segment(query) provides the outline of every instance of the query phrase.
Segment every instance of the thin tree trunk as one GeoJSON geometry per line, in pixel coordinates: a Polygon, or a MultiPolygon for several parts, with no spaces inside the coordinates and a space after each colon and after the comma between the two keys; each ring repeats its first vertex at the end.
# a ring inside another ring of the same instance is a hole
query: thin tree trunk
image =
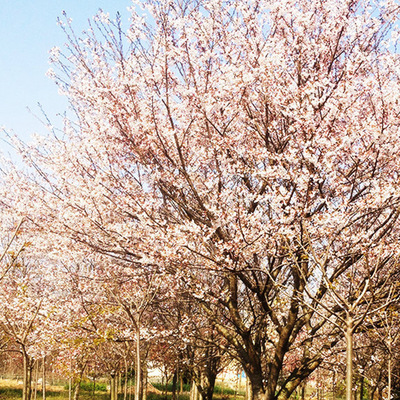
{"type": "Polygon", "coordinates": [[[116,380],[116,376],[115,372],[112,372],[110,375],[110,396],[111,400],[117,400],[116,395],[116,387],[117,383],[116,380]]]}
{"type": "Polygon", "coordinates": [[[124,365],[125,369],[124,374],[125,372],[124,387],[124,400],[127,400],[127,396],[128,382],[128,366],[126,356],[124,359],[124,365]]]}
{"type": "Polygon", "coordinates": [[[388,367],[388,388],[387,399],[390,400],[391,400],[391,396],[392,378],[392,365],[391,348],[389,352],[388,367]]]}
{"type": "Polygon", "coordinates": [[[177,400],[177,382],[178,376],[177,378],[177,373],[176,369],[175,369],[172,382],[172,400],[177,400]]]}
{"type": "Polygon", "coordinates": [[[135,396],[135,400],[142,400],[140,399],[141,387],[141,366],[140,345],[140,328],[139,321],[137,321],[136,332],[136,375],[135,396]]]}
{"type": "Polygon", "coordinates": [[[365,381],[364,376],[361,376],[360,391],[360,400],[363,400],[364,392],[364,383],[365,381]]]}
{"type": "Polygon", "coordinates": [[[22,399],[25,400],[31,400],[31,387],[32,373],[32,369],[33,365],[32,365],[30,356],[26,353],[24,346],[22,349],[23,357],[23,388],[22,399]]]}
{"type": "Polygon", "coordinates": [[[197,386],[194,379],[193,381],[192,379],[190,394],[190,400],[197,400],[198,395],[197,394],[197,386]]]}
{"type": "Polygon", "coordinates": [[[346,345],[346,400],[352,400],[352,392],[353,370],[353,330],[354,322],[352,316],[349,314],[347,314],[346,321],[346,329],[345,333],[346,345]]]}
{"type": "Polygon", "coordinates": [[[28,378],[28,399],[31,399],[32,397],[32,377],[33,369],[34,365],[32,360],[30,357],[29,361],[28,378]]]}
{"type": "Polygon", "coordinates": [[[78,380],[75,387],[74,391],[74,395],[73,399],[76,400],[80,399],[79,398],[80,392],[80,385],[81,381],[79,378],[78,380]]]}
{"type": "Polygon", "coordinates": [[[370,400],[374,400],[374,397],[377,387],[376,385],[370,388],[370,400]]]}
{"type": "MultiPolygon", "coordinates": [[[[42,360],[42,399],[45,400],[46,400],[46,361],[45,355],[42,360]]],[[[71,395],[68,397],[71,398],[71,395]]]]}
{"type": "MultiPolygon", "coordinates": [[[[167,379],[165,375],[167,374],[163,374],[162,379],[162,397],[165,399],[167,399],[167,382],[166,384],[167,379]]],[[[190,400],[192,400],[191,398],[190,400]]]]}
{"type": "Polygon", "coordinates": [[[37,360],[35,360],[35,376],[34,393],[34,400],[37,400],[37,388],[38,384],[39,366],[39,361],[37,360]]]}
{"type": "Polygon", "coordinates": [[[142,397],[143,395],[142,400],[147,400],[148,386],[148,376],[147,363],[143,363],[143,380],[142,393],[143,391],[142,397]]]}
{"type": "Polygon", "coordinates": [[[78,378],[77,378],[75,387],[73,400],[78,400],[79,398],[81,386],[81,382],[83,377],[84,369],[85,371],[86,364],[84,364],[80,369],[78,378]]]}

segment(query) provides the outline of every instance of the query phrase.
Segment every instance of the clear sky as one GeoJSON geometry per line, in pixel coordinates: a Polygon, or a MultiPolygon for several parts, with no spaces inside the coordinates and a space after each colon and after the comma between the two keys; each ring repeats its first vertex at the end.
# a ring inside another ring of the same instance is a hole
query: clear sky
{"type": "MultiPolygon", "coordinates": [[[[92,18],[100,8],[114,17],[117,11],[121,12],[123,25],[126,29],[129,25],[129,14],[126,8],[130,6],[130,0],[0,0],[0,127],[5,127],[7,131],[13,131],[28,141],[31,133],[45,131],[37,119],[27,108],[31,109],[33,113],[39,115],[40,111],[37,105],[39,102],[52,119],[67,108],[66,99],[58,95],[56,86],[45,74],[50,66],[48,62],[49,50],[54,46],[62,47],[66,40],[63,32],[57,24],[57,17],[62,15],[64,9],[67,13],[68,17],[72,18],[75,32],[79,35],[88,25],[88,19],[92,18]]],[[[7,152],[7,146],[1,139],[0,149],[7,152]]]]}

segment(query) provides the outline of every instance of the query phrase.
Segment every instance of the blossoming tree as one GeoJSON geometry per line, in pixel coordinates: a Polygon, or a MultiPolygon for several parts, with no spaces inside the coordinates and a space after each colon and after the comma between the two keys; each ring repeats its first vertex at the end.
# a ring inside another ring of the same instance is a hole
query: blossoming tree
{"type": "Polygon", "coordinates": [[[162,271],[185,288],[229,344],[235,358],[240,361],[251,383],[253,399],[286,400],[306,377],[314,371],[338,340],[337,335],[316,346],[315,336],[327,329],[327,319],[320,316],[329,304],[329,285],[340,285],[348,272],[376,256],[395,264],[398,256],[399,178],[399,57],[393,49],[397,46],[399,5],[393,0],[377,3],[366,0],[329,1],[291,0],[224,1],[220,0],[133,2],[131,26],[127,32],[101,12],[82,40],[70,33],[65,55],[55,48],[51,55],[60,72],[49,71],[69,99],[77,119],[65,121],[63,134],[20,149],[26,160],[39,173],[31,175],[24,188],[35,199],[33,220],[46,231],[80,248],[90,249],[104,260],[140,271],[143,267],[162,271]],[[278,385],[285,364],[303,343],[308,350],[278,385]]]}

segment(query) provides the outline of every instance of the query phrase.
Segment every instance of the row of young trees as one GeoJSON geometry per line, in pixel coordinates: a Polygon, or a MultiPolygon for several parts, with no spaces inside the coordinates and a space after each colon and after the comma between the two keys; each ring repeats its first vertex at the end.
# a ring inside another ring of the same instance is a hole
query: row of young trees
{"type": "MultiPolygon", "coordinates": [[[[125,398],[127,398],[129,378],[135,376],[135,398],[146,399],[148,368],[158,367],[164,373],[163,382],[172,381],[175,395],[178,391],[178,378],[193,382],[196,390],[204,400],[212,399],[216,376],[225,368],[241,372],[242,367],[225,338],[219,334],[214,322],[188,294],[180,291],[179,296],[166,290],[163,281],[146,280],[120,270],[113,278],[91,265],[75,265],[74,269],[66,269],[61,273],[33,264],[29,257],[21,256],[11,269],[6,263],[8,271],[1,288],[2,316],[0,320],[2,336],[1,341],[2,360],[9,360],[17,371],[23,371],[24,400],[32,397],[32,380],[36,391],[39,371],[42,382],[46,382],[46,369],[69,381],[70,387],[74,389],[74,400],[79,398],[80,383],[85,376],[94,382],[100,378],[109,377],[112,399],[116,399],[118,378],[123,377],[125,398]]],[[[397,304],[391,304],[380,311],[379,315],[367,316],[364,325],[354,332],[356,345],[352,357],[357,363],[350,369],[355,372],[351,383],[354,395],[368,392],[371,399],[376,392],[379,399],[390,396],[390,387],[398,387],[399,360],[398,345],[399,333],[397,304]]],[[[278,384],[278,393],[297,371],[305,356],[311,359],[314,354],[321,354],[320,365],[303,380],[295,392],[304,399],[307,382],[319,392],[322,386],[335,397],[342,397],[346,371],[346,348],[343,334],[334,325],[314,338],[301,333],[297,346],[287,352],[278,384]],[[326,338],[335,336],[337,341],[333,349],[326,345],[326,338]]],[[[46,388],[45,383],[42,389],[44,397],[46,388]]]]}
{"type": "MultiPolygon", "coordinates": [[[[388,375],[389,399],[393,366],[396,362],[397,315],[399,303],[399,112],[398,2],[357,0],[315,2],[307,0],[257,1],[188,0],[164,1],[147,0],[132,3],[130,29],[123,31],[119,17],[114,21],[101,11],[82,39],[76,37],[67,20],[62,25],[69,41],[65,49],[50,52],[56,69],[49,72],[69,100],[73,117],[64,119],[60,131],[49,125],[50,134],[26,145],[16,138],[13,142],[26,163],[26,170],[8,165],[3,177],[2,209],[6,218],[23,219],[21,238],[26,256],[4,265],[6,279],[19,279],[10,295],[29,304],[26,338],[50,328],[48,347],[62,348],[66,358],[75,362],[81,376],[93,354],[101,354],[99,369],[115,376],[115,362],[96,350],[103,345],[129,363],[135,353],[137,400],[141,399],[142,365],[146,359],[170,359],[172,369],[188,368],[204,400],[211,398],[216,374],[227,361],[239,364],[249,378],[252,400],[287,400],[306,380],[338,357],[333,369],[340,368],[344,342],[347,400],[352,399],[355,337],[361,373],[375,389],[387,384],[377,374],[388,375]]],[[[4,310],[3,333],[13,338],[7,319],[13,323],[4,310]]],[[[23,339],[15,339],[23,353],[23,339]]]]}

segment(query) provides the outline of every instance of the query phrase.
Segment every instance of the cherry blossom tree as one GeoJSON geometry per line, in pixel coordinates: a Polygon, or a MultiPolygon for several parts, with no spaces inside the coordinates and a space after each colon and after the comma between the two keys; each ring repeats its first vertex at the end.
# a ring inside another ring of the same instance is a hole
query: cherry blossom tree
{"type": "MultiPolygon", "coordinates": [[[[382,353],[380,359],[381,357],[380,368],[386,370],[387,380],[387,399],[392,399],[392,373],[394,360],[397,358],[397,344],[400,337],[400,328],[398,322],[399,302],[392,299],[393,294],[390,290],[388,301],[392,300],[386,308],[377,314],[369,318],[370,328],[371,328],[368,332],[371,341],[374,341],[375,348],[382,353]]],[[[395,282],[399,280],[396,278],[395,282]]]]}
{"type": "Polygon", "coordinates": [[[348,274],[378,258],[391,266],[398,258],[399,178],[399,57],[397,53],[399,5],[394,1],[359,0],[314,2],[307,0],[266,0],[233,2],[220,0],[166,1],[133,2],[131,27],[124,33],[119,20],[111,21],[105,13],[100,13],[81,40],[64,25],[69,41],[65,54],[53,48],[52,59],[59,72],[50,71],[76,113],[76,120],[65,120],[62,134],[40,139],[28,147],[17,143],[28,165],[34,170],[21,183],[20,213],[60,244],[96,254],[103,264],[140,271],[147,268],[182,283],[227,342],[250,379],[253,399],[284,400],[313,372],[340,339],[334,334],[321,346],[317,335],[328,332],[327,319],[321,316],[332,302],[329,286],[345,284],[348,274]],[[286,362],[297,351],[302,334],[308,350],[278,388],[286,362]]]}
{"type": "Polygon", "coordinates": [[[187,376],[192,379],[192,388],[196,387],[197,392],[203,400],[212,400],[216,377],[227,364],[232,363],[232,359],[227,342],[216,328],[214,320],[209,317],[184,289],[180,287],[173,297],[157,305],[156,311],[160,325],[159,329],[164,330],[155,337],[156,341],[164,347],[164,354],[156,357],[172,369],[173,381],[173,398],[176,398],[178,373],[185,371],[187,376]]]}
{"type": "Polygon", "coordinates": [[[15,349],[22,354],[23,364],[23,400],[30,400],[32,392],[31,385],[34,363],[41,358],[43,347],[52,333],[51,324],[56,305],[52,293],[54,286],[51,280],[47,279],[48,273],[32,261],[28,262],[25,257],[14,264],[5,277],[0,289],[1,306],[0,315],[0,328],[4,335],[15,345],[15,349]]]}
{"type": "MultiPolygon", "coordinates": [[[[400,295],[398,291],[394,295],[391,282],[399,279],[398,261],[389,257],[382,258],[380,250],[370,253],[370,249],[366,249],[361,260],[347,270],[346,274],[339,280],[329,275],[329,270],[321,269],[321,275],[327,289],[327,295],[324,304],[320,303],[325,313],[320,315],[342,331],[346,342],[346,399],[351,400],[353,396],[353,385],[354,337],[355,333],[361,329],[366,329],[363,324],[367,318],[373,320],[390,307],[391,303],[398,303],[400,295]]],[[[325,263],[315,255],[314,259],[319,267],[325,263]]],[[[312,294],[308,293],[314,304],[316,300],[312,294]]],[[[369,324],[369,329],[375,329],[373,322],[369,324]]]]}

